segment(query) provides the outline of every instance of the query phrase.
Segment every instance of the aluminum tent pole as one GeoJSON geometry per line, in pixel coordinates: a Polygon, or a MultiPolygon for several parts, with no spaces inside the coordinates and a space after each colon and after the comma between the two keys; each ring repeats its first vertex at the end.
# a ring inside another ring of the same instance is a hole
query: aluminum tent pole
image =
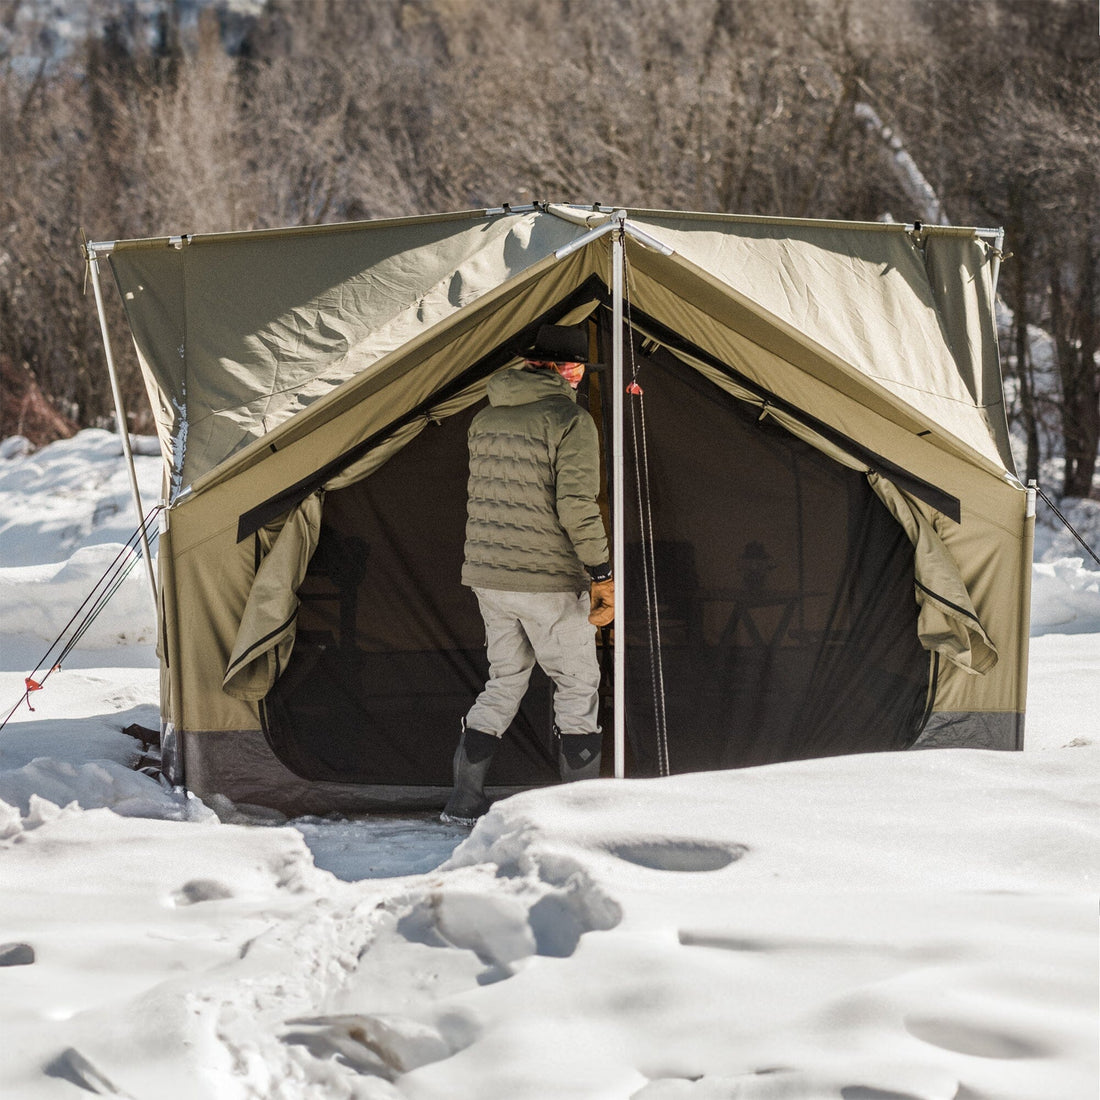
{"type": "Polygon", "coordinates": [[[94,247],[89,245],[87,249],[87,257],[101,331],[116,413],[116,417],[124,455],[126,460],[136,513],[141,546],[153,603],[154,611],[158,612],[157,588],[151,552],[145,527],[145,519],[120,388],[106,321],[97,257],[94,247]]]}
{"type": "Polygon", "coordinates": [[[626,608],[624,513],[624,456],[623,431],[625,381],[623,367],[623,301],[625,226],[626,211],[618,210],[611,218],[617,229],[612,233],[612,302],[613,310],[612,377],[613,402],[612,465],[613,486],[612,509],[613,570],[616,589],[614,631],[614,774],[617,779],[625,777],[625,688],[626,608]]]}
{"type": "Polygon", "coordinates": [[[993,307],[995,312],[998,283],[1003,254],[1005,235],[1004,229],[999,229],[993,245],[993,264],[991,282],[991,292],[993,300],[993,307]]]}
{"type": "Polygon", "coordinates": [[[1017,676],[1014,749],[1021,752],[1025,747],[1028,672],[1029,668],[1029,629],[1030,623],[1038,481],[1028,480],[1026,487],[1021,563],[1022,573],[1019,589],[1019,607],[1018,624],[1028,624],[1022,631],[1017,654],[1017,676]]]}

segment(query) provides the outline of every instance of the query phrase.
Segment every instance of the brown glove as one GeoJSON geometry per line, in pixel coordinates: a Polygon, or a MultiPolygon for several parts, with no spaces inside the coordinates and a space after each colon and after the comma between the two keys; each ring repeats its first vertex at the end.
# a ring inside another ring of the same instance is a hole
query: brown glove
{"type": "Polygon", "coordinates": [[[588,620],[593,626],[602,627],[609,625],[614,619],[615,590],[613,577],[602,581],[592,581],[590,589],[591,608],[588,620]]]}

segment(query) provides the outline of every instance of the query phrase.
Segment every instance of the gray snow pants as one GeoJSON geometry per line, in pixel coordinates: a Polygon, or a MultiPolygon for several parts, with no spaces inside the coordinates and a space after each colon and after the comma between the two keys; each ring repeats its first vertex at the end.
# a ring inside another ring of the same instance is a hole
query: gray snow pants
{"type": "Polygon", "coordinates": [[[466,716],[466,726],[499,737],[505,733],[519,709],[536,660],[554,683],[554,719],[562,734],[583,734],[600,732],[597,716],[600,673],[596,654],[595,629],[587,620],[590,609],[590,594],[513,592],[474,588],[486,629],[487,654],[490,665],[489,680],[466,716]]]}

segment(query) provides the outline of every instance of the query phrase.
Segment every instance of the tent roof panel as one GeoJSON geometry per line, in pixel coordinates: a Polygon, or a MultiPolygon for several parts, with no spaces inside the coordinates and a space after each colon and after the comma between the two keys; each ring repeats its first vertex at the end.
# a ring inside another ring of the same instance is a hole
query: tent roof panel
{"type": "MultiPolygon", "coordinates": [[[[164,450],[175,457],[174,484],[177,493],[321,401],[351,385],[346,399],[354,401],[373,364],[394,362],[430,335],[446,344],[448,330],[484,302],[508,299],[511,289],[564,263],[556,256],[608,216],[611,209],[538,207],[328,226],[116,242],[109,253],[158,416],[164,450]]],[[[993,321],[990,262],[978,230],[936,228],[915,236],[905,226],[637,211],[628,220],[674,250],[669,258],[631,244],[627,256],[672,296],[694,305],[704,283],[712,319],[788,359],[914,432],[931,426],[993,469],[1011,471],[993,321]]],[[[583,269],[606,278],[608,240],[588,242],[583,269]]]]}
{"type": "MultiPolygon", "coordinates": [[[[828,223],[812,224],[795,234],[776,222],[701,223],[695,217],[655,216],[642,220],[646,230],[710,279],[720,282],[742,301],[756,304],[758,313],[776,319],[787,333],[827,352],[861,380],[872,380],[910,409],[1003,469],[1012,470],[994,331],[975,341],[961,317],[945,316],[947,303],[955,303],[977,283],[991,302],[987,249],[971,232],[937,237],[936,255],[942,266],[938,296],[928,273],[923,243],[900,226],[890,233],[828,223]],[[942,259],[945,253],[955,258],[954,269],[942,259]]],[[[974,314],[984,303],[968,302],[974,314]]]]}
{"type": "Polygon", "coordinates": [[[534,212],[520,215],[438,218],[311,230],[196,236],[171,248],[168,239],[117,245],[110,258],[144,368],[167,413],[159,427],[167,452],[179,456],[176,477],[180,489],[426,329],[557,250],[584,232],[582,227],[534,212]]]}

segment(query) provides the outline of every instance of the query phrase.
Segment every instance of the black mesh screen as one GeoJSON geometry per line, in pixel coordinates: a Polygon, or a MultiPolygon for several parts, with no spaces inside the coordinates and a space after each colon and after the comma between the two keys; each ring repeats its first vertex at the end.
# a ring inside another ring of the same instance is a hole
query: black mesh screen
{"type": "Polygon", "coordinates": [[[658,721],[663,696],[668,759],[673,772],[741,766],[843,753],[908,747],[918,735],[927,688],[928,662],[917,638],[912,545],[860,474],[837,464],[662,352],[642,361],[638,376],[644,395],[626,398],[627,664],[627,729],[634,774],[658,774],[658,721]],[[643,530],[650,541],[650,588],[647,600],[643,530]],[[648,514],[637,493],[648,471],[648,514]],[[652,645],[659,636],[660,666],[652,645]]]}
{"type": "MultiPolygon", "coordinates": [[[[266,732],[276,754],[298,774],[314,779],[409,786],[450,784],[452,757],[462,719],[487,676],[484,629],[474,594],[460,584],[466,516],[467,431],[476,407],[429,426],[373,475],[351,487],[326,494],[321,540],[301,590],[297,639],[291,661],[265,704],[266,732]]],[[[551,688],[548,679],[536,668],[522,709],[493,766],[494,784],[535,785],[557,779],[552,746],[551,688]]]]}
{"type": "MultiPolygon", "coordinates": [[[[917,641],[911,546],[862,478],[766,422],[693,371],[659,353],[642,366],[657,614],[643,584],[641,524],[629,421],[626,483],[628,774],[658,773],[656,712],[661,705],[651,627],[659,626],[669,760],[674,773],[816,756],[906,747],[917,735],[926,689],[928,662],[917,641]]],[[[461,719],[485,680],[484,632],[474,595],[460,584],[467,476],[466,433],[473,409],[426,429],[372,477],[326,497],[321,541],[302,589],[298,636],[292,659],[265,703],[266,733],[275,753],[305,778],[358,783],[447,786],[461,719]]],[[[494,785],[535,785],[554,781],[550,682],[536,668],[527,699],[492,768],[494,785]]]]}

